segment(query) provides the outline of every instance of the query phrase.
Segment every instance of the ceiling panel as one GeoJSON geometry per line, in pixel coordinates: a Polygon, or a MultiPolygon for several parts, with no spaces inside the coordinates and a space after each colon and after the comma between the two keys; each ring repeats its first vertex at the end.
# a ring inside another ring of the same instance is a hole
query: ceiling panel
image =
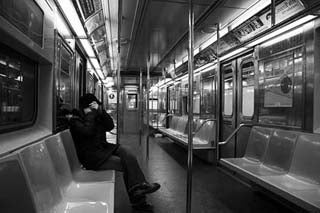
{"type": "MultiPolygon", "coordinates": [[[[143,18],[139,26],[134,26],[139,28],[135,40],[130,40],[129,56],[126,62],[122,60],[122,65],[128,65],[123,69],[128,70],[137,70],[141,67],[145,67],[148,55],[150,55],[151,62],[151,66],[156,66],[161,59],[181,37],[183,35],[188,31],[188,5],[186,0],[182,1],[183,0],[173,1],[153,0],[146,3],[147,4],[143,18]]],[[[198,0],[194,6],[195,18],[200,16],[212,1],[204,0],[198,0]]],[[[125,52],[121,55],[124,56],[125,52]]]]}
{"type": "MultiPolygon", "coordinates": [[[[127,71],[137,71],[141,68],[145,69],[148,55],[150,57],[151,67],[159,66],[160,68],[170,63],[175,59],[181,60],[187,53],[187,47],[188,15],[188,0],[123,0],[123,16],[121,34],[122,41],[121,52],[121,60],[122,70],[127,71]]],[[[201,16],[199,25],[195,27],[195,48],[207,40],[215,31],[213,27],[215,23],[220,23],[220,26],[224,26],[233,20],[258,0],[196,0],[194,3],[195,21],[201,16]]]]}

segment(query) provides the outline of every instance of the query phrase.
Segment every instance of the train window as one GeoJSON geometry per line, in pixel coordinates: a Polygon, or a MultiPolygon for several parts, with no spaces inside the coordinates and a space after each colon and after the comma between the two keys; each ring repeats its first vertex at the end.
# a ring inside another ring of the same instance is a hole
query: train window
{"type": "Polygon", "coordinates": [[[200,94],[198,93],[194,93],[193,100],[193,113],[198,114],[200,113],[200,94]]]}
{"type": "Polygon", "coordinates": [[[276,56],[273,56],[259,62],[259,120],[260,122],[291,126],[302,127],[303,115],[303,75],[304,59],[303,48],[297,48],[284,54],[276,56]]]}
{"type": "Polygon", "coordinates": [[[67,123],[65,116],[66,112],[74,107],[72,100],[72,90],[73,66],[72,53],[69,49],[67,45],[63,42],[62,38],[57,39],[58,45],[57,57],[58,61],[56,77],[57,77],[56,82],[56,92],[57,90],[56,97],[57,110],[56,117],[56,130],[65,128],[67,123]]]}
{"type": "Polygon", "coordinates": [[[223,114],[226,116],[232,116],[233,112],[233,74],[232,69],[228,69],[224,71],[224,82],[223,87],[224,95],[223,110],[223,114]]]}
{"type": "Polygon", "coordinates": [[[265,87],[264,100],[264,107],[292,107],[293,101],[293,90],[292,86],[293,72],[293,56],[286,56],[284,57],[279,57],[274,60],[266,61],[264,64],[265,87]]]}
{"type": "Polygon", "coordinates": [[[59,83],[58,92],[59,96],[62,100],[64,105],[68,105],[70,109],[72,105],[72,92],[71,88],[72,72],[72,53],[69,51],[67,49],[64,45],[61,46],[60,59],[59,79],[59,83]]]}
{"type": "Polygon", "coordinates": [[[37,64],[28,58],[16,52],[7,46],[0,44],[0,105],[0,131],[5,131],[22,127],[31,124],[35,120],[36,110],[36,96],[37,74],[37,64]]]}
{"type": "Polygon", "coordinates": [[[86,93],[94,93],[94,76],[92,75],[88,72],[86,72],[86,85],[87,83],[86,88],[86,93]]]}
{"type": "Polygon", "coordinates": [[[181,100],[181,83],[179,83],[174,87],[176,87],[175,90],[176,91],[175,98],[175,114],[181,115],[181,109],[182,105],[181,100]]]}
{"type": "Polygon", "coordinates": [[[242,86],[241,88],[242,92],[242,106],[241,104],[242,115],[246,117],[252,117],[254,113],[254,63],[252,61],[242,64],[241,69],[241,78],[242,86]]]}
{"type": "Polygon", "coordinates": [[[176,87],[172,86],[170,87],[169,88],[169,109],[170,113],[175,113],[176,107],[176,93],[175,88],[176,87]]]}
{"type": "Polygon", "coordinates": [[[19,0],[0,0],[0,15],[6,19],[23,33],[30,38],[40,46],[42,46],[43,38],[43,16],[44,16],[43,12],[40,8],[35,2],[34,0],[27,0],[23,1],[19,0]]]}
{"type": "Polygon", "coordinates": [[[216,93],[215,82],[214,77],[209,77],[211,78],[206,78],[202,80],[202,87],[201,112],[201,116],[205,116],[207,115],[214,116],[215,114],[215,91],[216,93]]]}
{"type": "Polygon", "coordinates": [[[137,98],[138,98],[137,94],[127,94],[127,109],[137,109],[138,107],[138,102],[137,98]]]}
{"type": "Polygon", "coordinates": [[[166,87],[162,87],[164,88],[160,88],[159,101],[159,106],[160,112],[166,112],[166,87]]]}

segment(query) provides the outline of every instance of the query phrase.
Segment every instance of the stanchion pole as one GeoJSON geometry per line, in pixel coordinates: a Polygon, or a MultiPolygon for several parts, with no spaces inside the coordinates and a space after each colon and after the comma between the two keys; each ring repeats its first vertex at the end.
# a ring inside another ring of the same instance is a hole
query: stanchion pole
{"type": "Polygon", "coordinates": [[[118,31],[118,52],[117,71],[117,142],[115,143],[120,143],[120,84],[121,84],[120,80],[121,62],[121,57],[120,53],[121,45],[121,33],[122,7],[122,0],[118,0],[118,6],[119,4],[118,13],[118,26],[119,24],[118,31]]]}
{"type": "Polygon", "coordinates": [[[187,213],[191,213],[192,201],[192,178],[193,156],[193,71],[194,57],[193,53],[194,49],[194,17],[193,4],[193,0],[189,0],[189,46],[188,53],[189,57],[188,64],[188,74],[189,86],[188,90],[189,96],[188,103],[189,107],[188,116],[188,161],[187,182],[187,194],[186,211],[187,213]]]}
{"type": "Polygon", "coordinates": [[[142,83],[143,81],[142,70],[140,67],[140,71],[139,88],[139,99],[140,105],[139,103],[140,108],[139,113],[139,119],[140,123],[139,128],[140,126],[139,133],[139,145],[141,146],[142,141],[142,137],[143,131],[142,132],[143,126],[143,87],[142,89],[143,85],[142,83]]]}
{"type": "MultiPolygon", "coordinates": [[[[215,80],[215,84],[217,89],[216,100],[221,100],[221,83],[220,85],[221,79],[221,75],[220,62],[219,55],[220,37],[220,32],[219,34],[220,28],[220,24],[217,24],[216,26],[217,44],[216,48],[217,66],[217,79],[215,80]]],[[[220,157],[220,152],[218,142],[220,139],[220,134],[221,118],[220,120],[221,114],[221,103],[215,103],[217,107],[216,110],[216,152],[217,164],[218,164],[220,157]]]]}
{"type": "Polygon", "coordinates": [[[117,143],[121,142],[120,141],[120,49],[119,47],[118,57],[118,61],[117,78],[117,143]]]}
{"type": "Polygon", "coordinates": [[[147,112],[146,118],[147,122],[146,126],[147,124],[146,131],[146,159],[149,159],[149,133],[150,135],[149,130],[149,98],[150,82],[150,61],[148,57],[147,64],[147,84],[146,91],[147,95],[146,99],[147,97],[146,106],[146,114],[147,112]]]}
{"type": "Polygon", "coordinates": [[[160,112],[159,108],[160,104],[159,103],[160,99],[159,94],[160,96],[160,90],[159,92],[160,88],[159,87],[160,79],[158,76],[157,91],[157,131],[159,128],[159,110],[160,112]]]}

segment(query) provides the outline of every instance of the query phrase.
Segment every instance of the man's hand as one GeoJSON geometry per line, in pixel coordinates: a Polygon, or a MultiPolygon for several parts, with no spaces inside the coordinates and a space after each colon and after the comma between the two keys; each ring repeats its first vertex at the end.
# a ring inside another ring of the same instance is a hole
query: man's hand
{"type": "Polygon", "coordinates": [[[93,101],[93,102],[89,104],[89,106],[92,110],[93,109],[97,110],[99,107],[98,103],[95,101],[93,101]]]}

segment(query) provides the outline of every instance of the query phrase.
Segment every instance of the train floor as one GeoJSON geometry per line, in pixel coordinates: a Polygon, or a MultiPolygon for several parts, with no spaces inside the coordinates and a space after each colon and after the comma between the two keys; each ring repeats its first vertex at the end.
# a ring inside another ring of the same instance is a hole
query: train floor
{"type": "MultiPolygon", "coordinates": [[[[137,155],[138,160],[149,182],[159,182],[161,186],[160,190],[148,196],[148,200],[153,204],[155,213],[182,213],[186,212],[186,199],[187,159],[187,150],[174,143],[167,138],[158,138],[150,137],[150,152],[149,159],[146,161],[145,148],[145,138],[143,138],[141,147],[139,144],[139,135],[131,134],[121,134],[120,143],[131,148],[133,152],[137,155]]],[[[214,165],[206,163],[195,157],[193,163],[194,167],[193,172],[193,181],[192,212],[201,213],[217,213],[250,212],[254,213],[287,212],[291,212],[287,207],[274,200],[262,193],[255,192],[249,187],[223,172],[214,165]]],[[[122,174],[117,172],[116,176],[115,209],[115,213],[133,213],[138,211],[132,211],[122,178],[122,174]]]]}

